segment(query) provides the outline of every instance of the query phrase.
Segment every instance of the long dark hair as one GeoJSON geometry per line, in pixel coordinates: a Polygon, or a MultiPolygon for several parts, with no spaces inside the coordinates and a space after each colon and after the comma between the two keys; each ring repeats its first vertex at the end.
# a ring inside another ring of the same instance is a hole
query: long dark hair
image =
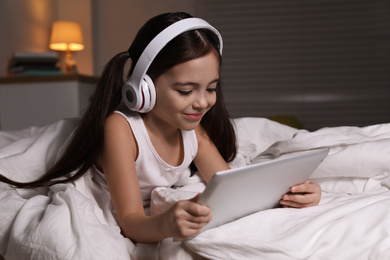
{"type": "MultiPolygon", "coordinates": [[[[22,183],[14,181],[0,175],[0,181],[4,182],[19,188],[32,188],[62,183],[71,182],[83,176],[96,162],[103,145],[104,133],[104,125],[107,117],[113,113],[121,104],[122,87],[124,83],[123,71],[126,63],[130,57],[132,61],[131,69],[126,77],[130,76],[138,59],[147,45],[157,34],[170,25],[179,20],[193,17],[186,13],[180,12],[159,15],[151,19],[140,29],[128,51],[119,53],[108,62],[99,79],[93,99],[88,109],[81,119],[68,145],[60,158],[48,172],[35,181],[22,183]]],[[[153,80],[169,69],[178,64],[204,56],[212,51],[217,52],[222,62],[219,52],[219,41],[217,36],[209,30],[200,29],[182,33],[167,44],[156,57],[148,70],[148,74],[153,80]]],[[[225,106],[221,86],[217,87],[217,102],[206,114],[202,119],[201,124],[218,149],[224,159],[229,162],[236,156],[236,138],[233,126],[225,106]]]]}

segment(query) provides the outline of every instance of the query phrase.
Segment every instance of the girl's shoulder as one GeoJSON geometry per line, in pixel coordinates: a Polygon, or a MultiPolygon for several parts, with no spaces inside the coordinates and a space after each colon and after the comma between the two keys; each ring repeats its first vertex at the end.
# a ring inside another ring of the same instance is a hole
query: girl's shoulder
{"type": "Polygon", "coordinates": [[[129,112],[124,112],[117,110],[112,113],[112,114],[108,116],[105,123],[105,127],[108,126],[113,125],[113,127],[117,126],[130,126],[131,129],[133,124],[139,124],[143,121],[139,113],[131,111],[129,112]]]}
{"type": "Polygon", "coordinates": [[[124,111],[120,110],[115,110],[110,116],[114,115],[118,115],[126,119],[127,121],[142,120],[141,117],[141,115],[137,112],[132,111],[128,110],[124,111]]]}
{"type": "MultiPolygon", "coordinates": [[[[103,173],[103,162],[107,162],[109,159],[108,155],[113,154],[123,154],[123,151],[134,151],[133,154],[136,153],[136,146],[134,143],[131,130],[125,118],[119,114],[113,113],[106,118],[104,125],[103,144],[102,149],[95,163],[96,167],[103,173]]],[[[131,157],[131,154],[127,155],[131,157]]]]}
{"type": "Polygon", "coordinates": [[[112,114],[108,116],[105,122],[104,129],[104,133],[105,139],[109,137],[110,140],[119,138],[123,138],[123,136],[133,136],[132,130],[129,122],[127,118],[121,114],[119,113],[112,113],[112,114]]]}
{"type": "Polygon", "coordinates": [[[105,129],[108,128],[112,128],[124,126],[128,126],[128,124],[127,120],[122,114],[118,113],[115,112],[108,116],[105,122],[105,129]]]}
{"type": "Polygon", "coordinates": [[[124,150],[125,151],[132,151],[130,156],[137,154],[137,147],[132,130],[129,124],[126,119],[121,115],[117,113],[113,113],[107,117],[104,127],[104,147],[105,147],[112,151],[121,151],[122,154],[124,150]]]}

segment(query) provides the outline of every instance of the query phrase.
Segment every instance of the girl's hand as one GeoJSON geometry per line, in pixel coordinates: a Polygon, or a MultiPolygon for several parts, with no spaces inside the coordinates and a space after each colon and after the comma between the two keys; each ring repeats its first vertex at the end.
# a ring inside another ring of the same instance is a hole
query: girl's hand
{"type": "Polygon", "coordinates": [[[202,227],[209,223],[212,218],[211,214],[211,210],[209,207],[200,204],[196,202],[200,194],[189,200],[184,200],[176,202],[173,206],[163,213],[165,220],[165,225],[164,229],[168,237],[181,238],[187,238],[195,235],[199,233],[202,227]]]}
{"type": "Polygon", "coordinates": [[[308,179],[305,183],[293,186],[290,188],[290,192],[283,195],[282,200],[281,198],[280,203],[285,207],[303,208],[306,207],[314,206],[319,204],[321,196],[321,189],[318,183],[308,179]]]}

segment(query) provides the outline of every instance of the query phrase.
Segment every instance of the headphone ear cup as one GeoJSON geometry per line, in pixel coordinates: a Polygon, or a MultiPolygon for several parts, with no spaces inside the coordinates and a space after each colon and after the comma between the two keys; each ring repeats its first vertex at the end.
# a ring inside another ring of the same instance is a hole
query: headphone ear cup
{"type": "Polygon", "coordinates": [[[154,107],[156,102],[156,91],[153,80],[146,74],[145,73],[141,86],[142,84],[142,90],[144,97],[144,104],[141,112],[145,112],[144,113],[151,111],[154,107]]]}
{"type": "Polygon", "coordinates": [[[138,97],[136,90],[136,88],[131,85],[129,81],[127,81],[124,85],[122,89],[122,98],[127,107],[132,110],[136,110],[138,100],[143,97],[138,97]]]}
{"type": "Polygon", "coordinates": [[[131,82],[127,81],[124,85],[122,89],[122,97],[125,104],[130,110],[138,112],[144,113],[148,112],[153,109],[156,101],[156,92],[154,84],[151,78],[146,74],[145,74],[143,79],[140,85],[140,91],[141,92],[137,93],[137,88],[133,86],[131,82]]]}

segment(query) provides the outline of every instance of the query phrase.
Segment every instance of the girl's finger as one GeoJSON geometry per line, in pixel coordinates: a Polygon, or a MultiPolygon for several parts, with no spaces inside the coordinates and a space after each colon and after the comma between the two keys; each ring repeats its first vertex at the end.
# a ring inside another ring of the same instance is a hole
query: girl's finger
{"type": "Polygon", "coordinates": [[[290,189],[291,192],[296,193],[315,193],[320,191],[320,188],[318,184],[317,183],[310,180],[307,180],[305,183],[293,186],[290,189]]]}

